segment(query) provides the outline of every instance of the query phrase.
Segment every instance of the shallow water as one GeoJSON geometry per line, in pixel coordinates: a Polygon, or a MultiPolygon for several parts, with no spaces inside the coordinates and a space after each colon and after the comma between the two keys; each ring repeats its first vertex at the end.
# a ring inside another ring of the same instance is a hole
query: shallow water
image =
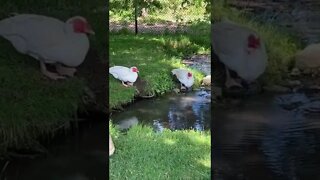
{"type": "Polygon", "coordinates": [[[198,91],[178,94],[169,94],[158,98],[148,99],[134,103],[134,104],[127,108],[122,112],[114,113],[111,117],[115,125],[117,125],[120,129],[125,130],[137,124],[149,125],[149,126],[153,127],[155,131],[160,131],[166,128],[173,130],[189,129],[193,129],[201,131],[210,129],[211,113],[211,100],[210,91],[202,90],[198,91]]]}
{"type": "Polygon", "coordinates": [[[302,94],[298,94],[293,96],[268,95],[248,98],[236,106],[218,107],[213,107],[213,148],[214,178],[218,180],[223,179],[309,179],[320,179],[320,115],[314,112],[320,112],[319,102],[311,96],[306,96],[302,94]]]}
{"type": "Polygon", "coordinates": [[[72,133],[55,138],[48,148],[49,152],[48,156],[34,159],[16,159],[9,162],[4,175],[4,179],[9,180],[85,180],[90,180],[107,179],[107,162],[108,158],[107,145],[107,140],[108,140],[106,131],[107,125],[105,120],[102,121],[92,120],[90,121],[79,123],[79,128],[75,129],[72,133]]]}

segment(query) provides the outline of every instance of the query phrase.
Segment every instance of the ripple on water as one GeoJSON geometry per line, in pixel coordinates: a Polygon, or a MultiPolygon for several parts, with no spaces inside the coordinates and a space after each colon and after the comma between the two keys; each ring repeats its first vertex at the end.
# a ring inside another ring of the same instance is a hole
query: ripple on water
{"type": "Polygon", "coordinates": [[[211,112],[211,98],[210,91],[202,90],[197,91],[184,94],[172,94],[152,99],[143,100],[133,104],[124,111],[115,114],[110,117],[114,123],[123,129],[127,129],[131,127],[136,124],[144,124],[148,125],[152,127],[157,131],[161,131],[165,128],[173,130],[190,129],[194,129],[200,131],[207,130],[210,128],[211,112]]]}
{"type": "Polygon", "coordinates": [[[319,116],[312,116],[304,111],[295,111],[298,109],[307,109],[314,106],[306,104],[317,104],[317,98],[311,95],[297,94],[291,95],[253,97],[245,99],[242,106],[234,108],[223,109],[219,107],[213,108],[213,112],[214,118],[213,123],[215,148],[213,149],[214,155],[215,170],[217,178],[223,179],[244,177],[248,179],[255,179],[262,178],[273,179],[277,178],[284,179],[319,179],[320,161],[320,123],[319,116]]]}

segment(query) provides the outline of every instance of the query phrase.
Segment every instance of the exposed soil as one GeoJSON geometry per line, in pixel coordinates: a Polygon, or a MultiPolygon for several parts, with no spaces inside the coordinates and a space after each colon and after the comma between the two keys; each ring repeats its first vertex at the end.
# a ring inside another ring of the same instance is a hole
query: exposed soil
{"type": "MultiPolygon", "coordinates": [[[[186,26],[184,25],[179,25],[175,23],[171,23],[163,24],[164,23],[158,24],[151,24],[139,23],[137,29],[138,27],[138,33],[155,33],[159,34],[167,32],[173,33],[182,32],[187,32],[191,30],[186,26]]],[[[112,32],[117,32],[123,29],[126,29],[130,31],[131,32],[135,32],[135,24],[133,23],[126,24],[122,24],[111,22],[109,24],[109,30],[112,32]]]]}
{"type": "Polygon", "coordinates": [[[211,59],[210,55],[204,54],[200,54],[198,55],[193,55],[190,57],[185,58],[182,62],[182,63],[187,65],[198,70],[202,72],[206,75],[210,75],[211,73],[211,59]]]}

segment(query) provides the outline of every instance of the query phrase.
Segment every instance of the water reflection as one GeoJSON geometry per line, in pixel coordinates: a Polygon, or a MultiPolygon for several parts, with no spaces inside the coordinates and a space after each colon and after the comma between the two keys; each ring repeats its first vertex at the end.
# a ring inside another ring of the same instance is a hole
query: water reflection
{"type": "Polygon", "coordinates": [[[153,127],[156,131],[162,131],[165,127],[172,130],[193,129],[201,131],[210,129],[211,109],[211,100],[210,91],[202,90],[193,92],[184,94],[172,94],[154,99],[146,100],[138,102],[134,104],[128,108],[123,112],[117,113],[111,116],[111,118],[114,122],[116,124],[121,127],[128,127],[128,122],[136,124],[140,123],[149,125],[153,127]]]}
{"type": "Polygon", "coordinates": [[[315,98],[302,94],[293,95],[254,97],[245,100],[241,106],[232,109],[214,108],[214,119],[213,123],[215,142],[215,148],[213,148],[215,156],[214,163],[215,161],[215,178],[220,179],[316,179],[320,179],[319,171],[320,169],[320,142],[320,122],[318,116],[310,116],[305,110],[309,108],[313,108],[312,104],[316,104],[315,98]]]}
{"type": "Polygon", "coordinates": [[[126,130],[132,127],[133,126],[138,124],[139,122],[136,116],[133,116],[125,119],[123,119],[117,123],[117,128],[118,126],[119,130],[126,130]]]}
{"type": "Polygon", "coordinates": [[[100,120],[90,119],[90,120],[81,122],[78,127],[67,134],[63,134],[59,135],[53,139],[48,147],[49,154],[45,157],[32,159],[33,158],[12,158],[6,170],[2,175],[3,179],[10,180],[81,180],[102,179],[106,179],[107,175],[106,173],[108,156],[106,140],[108,136],[106,133],[105,119],[100,120]]]}

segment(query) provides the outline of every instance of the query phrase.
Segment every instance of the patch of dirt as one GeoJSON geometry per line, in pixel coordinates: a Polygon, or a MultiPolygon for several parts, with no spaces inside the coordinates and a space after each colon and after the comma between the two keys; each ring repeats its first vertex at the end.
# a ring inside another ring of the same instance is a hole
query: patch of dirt
{"type": "Polygon", "coordinates": [[[148,94],[148,92],[146,92],[147,82],[141,78],[139,76],[138,78],[134,84],[134,85],[136,88],[138,92],[137,92],[138,94],[136,96],[144,98],[149,98],[154,97],[154,93],[153,95],[148,94]]]}
{"type": "MultiPolygon", "coordinates": [[[[173,33],[180,32],[187,32],[190,30],[185,26],[180,25],[173,23],[167,24],[138,24],[138,33],[162,33],[169,32],[173,33]]],[[[126,24],[122,24],[111,22],[110,22],[109,26],[109,30],[112,32],[117,32],[123,30],[121,29],[126,29],[132,32],[135,32],[135,25],[134,23],[126,24]]]]}
{"type": "Polygon", "coordinates": [[[196,54],[198,55],[193,55],[189,57],[187,57],[181,62],[184,64],[190,66],[190,67],[198,70],[202,72],[206,75],[211,75],[211,59],[210,55],[206,54],[196,54]]]}
{"type": "Polygon", "coordinates": [[[147,82],[141,78],[139,77],[138,77],[135,83],[134,84],[134,85],[136,88],[140,93],[144,93],[145,91],[145,87],[147,86],[147,82]]]}

